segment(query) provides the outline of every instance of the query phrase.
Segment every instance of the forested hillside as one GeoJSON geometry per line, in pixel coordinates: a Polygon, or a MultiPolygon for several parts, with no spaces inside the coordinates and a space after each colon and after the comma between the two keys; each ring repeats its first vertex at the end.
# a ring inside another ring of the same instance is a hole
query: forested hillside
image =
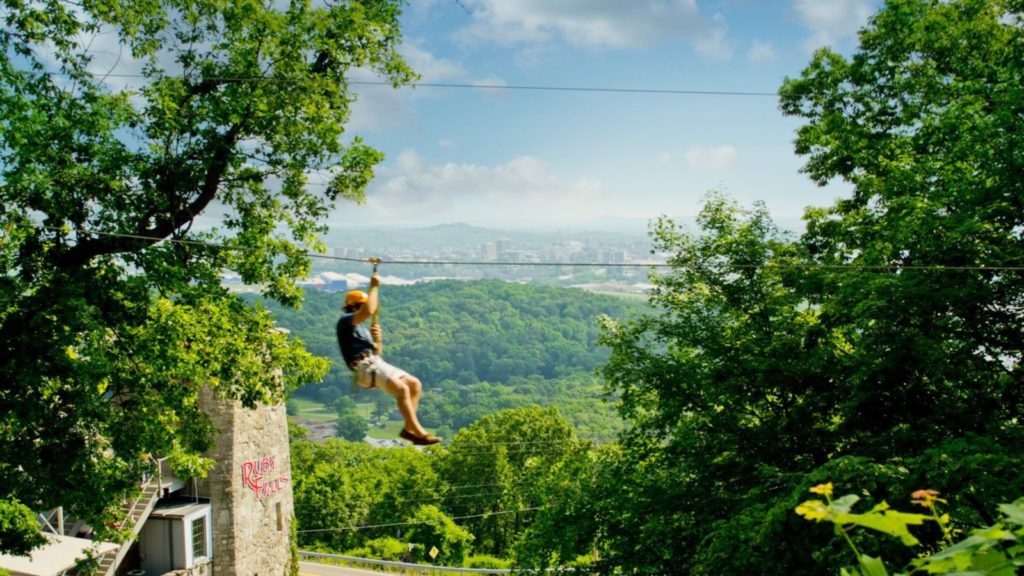
{"type": "MultiPolygon", "coordinates": [[[[639,314],[647,308],[640,302],[578,290],[489,281],[470,282],[442,281],[407,286],[383,286],[380,322],[384,330],[384,348],[386,359],[421,378],[426,390],[419,413],[426,426],[454,431],[495,410],[535,404],[560,406],[583,434],[607,435],[617,419],[612,406],[602,401],[602,391],[592,372],[608,358],[608,350],[596,344],[599,328],[596,319],[600,314],[621,318],[639,314]]],[[[309,352],[331,359],[331,368],[323,384],[302,386],[295,394],[331,404],[342,394],[359,394],[360,402],[377,393],[356,391],[340,358],[335,338],[335,326],[345,294],[308,291],[303,307],[297,310],[266,303],[280,324],[306,343],[309,352]]]]}

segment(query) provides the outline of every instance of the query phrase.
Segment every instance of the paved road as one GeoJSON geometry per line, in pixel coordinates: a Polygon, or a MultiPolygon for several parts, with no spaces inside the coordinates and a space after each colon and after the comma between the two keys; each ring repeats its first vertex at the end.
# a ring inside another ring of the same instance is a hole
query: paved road
{"type": "Polygon", "coordinates": [[[300,561],[300,572],[302,576],[377,576],[385,573],[362,569],[321,564],[304,561],[300,561]]]}

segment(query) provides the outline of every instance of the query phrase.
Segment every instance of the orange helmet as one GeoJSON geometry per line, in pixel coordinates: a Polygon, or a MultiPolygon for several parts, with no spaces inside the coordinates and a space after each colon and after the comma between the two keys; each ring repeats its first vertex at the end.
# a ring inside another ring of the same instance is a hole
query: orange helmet
{"type": "Polygon", "coordinates": [[[346,295],[344,303],[344,307],[348,307],[353,305],[358,304],[366,303],[368,300],[368,296],[365,292],[357,290],[352,290],[354,291],[349,291],[346,295]]]}

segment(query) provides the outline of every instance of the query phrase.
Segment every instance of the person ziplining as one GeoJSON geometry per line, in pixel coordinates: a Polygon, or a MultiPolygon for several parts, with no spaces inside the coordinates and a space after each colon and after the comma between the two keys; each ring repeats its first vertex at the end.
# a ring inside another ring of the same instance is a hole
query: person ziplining
{"type": "Polygon", "coordinates": [[[337,320],[336,331],[340,352],[349,368],[357,385],[364,389],[379,388],[394,396],[399,410],[404,420],[404,426],[399,436],[415,445],[428,445],[440,442],[441,438],[429,434],[419,422],[416,414],[422,390],[422,383],[418,378],[384,361],[382,357],[382,330],[376,319],[379,309],[379,275],[377,271],[378,259],[373,259],[374,270],[370,280],[369,293],[357,290],[349,291],[346,295],[343,307],[344,314],[337,320]],[[372,328],[366,329],[365,321],[372,318],[372,328]]]}

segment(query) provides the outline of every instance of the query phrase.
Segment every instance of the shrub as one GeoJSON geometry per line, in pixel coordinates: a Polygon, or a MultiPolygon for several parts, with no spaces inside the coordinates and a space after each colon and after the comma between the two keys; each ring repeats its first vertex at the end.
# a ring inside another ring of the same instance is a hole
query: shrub
{"type": "Polygon", "coordinates": [[[406,560],[409,553],[409,545],[392,537],[383,537],[378,539],[369,540],[361,547],[346,552],[346,555],[364,558],[368,558],[393,561],[402,561],[406,560]]]}
{"type": "Polygon", "coordinates": [[[468,558],[463,565],[465,568],[484,569],[509,569],[512,563],[510,561],[488,555],[473,555],[468,558]]]}
{"type": "Polygon", "coordinates": [[[993,525],[971,531],[970,535],[954,543],[955,530],[949,515],[940,511],[939,506],[947,503],[935,490],[919,490],[912,493],[913,503],[925,509],[925,514],[894,511],[883,501],[865,512],[857,513],[851,511],[860,498],[852,493],[832,500],[833,484],[827,483],[812,487],[810,491],[824,498],[805,501],[795,508],[796,513],[808,520],[833,523],[837,535],[842,536],[857,559],[857,566],[842,569],[842,575],[887,576],[888,571],[883,560],[861,552],[850,537],[850,533],[857,528],[866,528],[899,538],[905,546],[919,546],[919,542],[910,529],[930,522],[941,530],[944,547],[938,552],[912,560],[909,567],[911,573],[940,574],[986,574],[996,576],[1014,576],[1024,565],[1024,512],[1024,498],[998,506],[1003,518],[993,525]]]}

